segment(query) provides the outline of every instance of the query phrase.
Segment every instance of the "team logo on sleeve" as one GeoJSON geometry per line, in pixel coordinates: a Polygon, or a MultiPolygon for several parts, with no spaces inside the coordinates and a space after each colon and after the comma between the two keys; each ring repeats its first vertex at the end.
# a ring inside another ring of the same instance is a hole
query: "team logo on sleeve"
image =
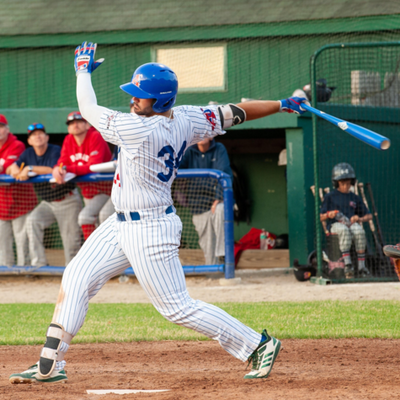
{"type": "Polygon", "coordinates": [[[357,206],[356,202],[352,201],[350,201],[349,204],[352,208],[356,208],[357,206]]]}
{"type": "Polygon", "coordinates": [[[217,120],[215,115],[214,112],[209,109],[204,109],[206,110],[201,109],[206,118],[211,125],[212,126],[212,130],[214,130],[215,126],[216,126],[217,120]]]}
{"type": "Polygon", "coordinates": [[[140,83],[143,79],[143,75],[141,74],[137,74],[133,77],[132,82],[135,86],[140,87],[140,83]]]}

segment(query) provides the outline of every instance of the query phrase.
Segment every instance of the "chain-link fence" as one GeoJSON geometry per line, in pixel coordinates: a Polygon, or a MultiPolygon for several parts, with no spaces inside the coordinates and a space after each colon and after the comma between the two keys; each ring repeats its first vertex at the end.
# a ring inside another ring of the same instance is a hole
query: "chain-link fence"
{"type": "Polygon", "coordinates": [[[397,203],[400,189],[397,184],[398,168],[397,157],[400,146],[400,42],[390,43],[368,43],[328,45],[316,52],[312,60],[313,102],[315,107],[327,113],[370,129],[391,139],[390,150],[379,151],[356,139],[327,121],[314,117],[314,143],[316,219],[315,225],[317,254],[320,275],[338,282],[350,282],[360,280],[397,280],[391,260],[382,253],[383,244],[399,242],[400,233],[400,215],[397,211],[397,203]],[[330,87],[331,95],[329,102],[321,97],[321,79],[326,79],[326,87],[330,87]]]}
{"type": "MultiPolygon", "coordinates": [[[[400,33],[396,18],[399,8],[397,1],[385,2],[385,10],[362,4],[337,8],[318,2],[313,3],[313,16],[306,11],[311,7],[291,5],[252,1],[248,4],[235,2],[227,8],[213,2],[162,2],[162,9],[157,9],[156,2],[143,7],[129,1],[121,0],[114,3],[76,1],[72,4],[62,2],[55,4],[45,0],[29,7],[29,11],[15,8],[15,2],[8,0],[3,3],[0,32],[0,109],[44,109],[77,108],[73,57],[75,48],[84,40],[98,42],[97,56],[106,60],[92,78],[99,104],[111,108],[128,108],[129,98],[118,88],[121,84],[129,82],[135,69],[141,64],[154,61],[166,64],[176,72],[179,80],[179,93],[177,104],[206,104],[210,101],[222,103],[239,102],[242,98],[265,99],[277,99],[287,97],[297,88],[309,83],[308,65],[310,55],[325,44],[343,42],[400,40],[400,33]],[[85,15],[85,22],[81,24],[76,22],[76,15],[85,15]]],[[[366,56],[364,63],[369,64],[366,56]]],[[[336,93],[342,93],[343,87],[336,93]]]]}

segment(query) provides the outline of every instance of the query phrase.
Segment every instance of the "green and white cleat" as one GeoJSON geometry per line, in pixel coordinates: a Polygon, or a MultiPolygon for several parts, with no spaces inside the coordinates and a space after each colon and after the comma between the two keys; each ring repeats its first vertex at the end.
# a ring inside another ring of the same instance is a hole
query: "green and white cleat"
{"type": "Polygon", "coordinates": [[[262,333],[267,339],[259,345],[257,349],[251,354],[248,360],[250,365],[252,361],[252,369],[249,373],[244,376],[244,379],[267,378],[271,372],[272,368],[281,348],[281,342],[277,339],[267,334],[267,331],[264,329],[262,333]]]}
{"type": "Polygon", "coordinates": [[[55,370],[51,373],[49,377],[43,377],[39,372],[38,363],[28,368],[25,372],[13,374],[9,377],[10,384],[26,384],[39,382],[46,383],[64,382],[68,379],[64,370],[59,371],[55,371],[55,370]]]}

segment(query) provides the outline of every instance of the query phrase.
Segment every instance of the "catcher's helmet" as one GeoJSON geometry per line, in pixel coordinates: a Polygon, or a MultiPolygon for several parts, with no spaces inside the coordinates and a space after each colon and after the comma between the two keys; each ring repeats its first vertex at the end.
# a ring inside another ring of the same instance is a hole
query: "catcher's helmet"
{"type": "Polygon", "coordinates": [[[178,82],[176,74],[169,68],[163,64],[155,63],[147,63],[137,68],[133,74],[131,82],[121,85],[120,88],[132,96],[142,99],[155,99],[156,101],[152,107],[155,112],[160,113],[167,111],[172,108],[175,103],[178,89],[178,82]]]}
{"type": "Polygon", "coordinates": [[[332,182],[335,188],[339,187],[338,186],[338,181],[340,180],[351,179],[351,184],[354,185],[356,180],[356,176],[353,168],[350,164],[346,163],[339,163],[333,167],[332,174],[332,182]]]}

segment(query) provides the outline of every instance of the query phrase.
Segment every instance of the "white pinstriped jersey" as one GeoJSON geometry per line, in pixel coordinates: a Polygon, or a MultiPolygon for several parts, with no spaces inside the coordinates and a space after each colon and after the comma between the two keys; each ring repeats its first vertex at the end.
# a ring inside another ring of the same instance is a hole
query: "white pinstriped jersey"
{"type": "Polygon", "coordinates": [[[111,198],[117,212],[143,210],[172,205],[171,188],[172,183],[176,176],[180,162],[185,151],[189,146],[209,137],[214,137],[225,133],[221,126],[218,110],[216,106],[197,107],[193,106],[181,106],[173,108],[173,120],[162,116],[145,117],[111,110],[104,112],[100,119],[100,132],[104,139],[120,147],[111,198]]]}
{"type": "MultiPolygon", "coordinates": [[[[100,132],[105,140],[119,146],[118,162],[112,193],[112,200],[117,211],[125,213],[125,222],[113,214],[93,232],[67,267],[62,280],[62,295],[57,304],[52,321],[64,326],[65,331],[75,336],[83,324],[89,305],[89,301],[111,277],[122,274],[131,265],[137,278],[153,305],[167,320],[194,330],[218,341],[224,349],[242,361],[246,361],[260,343],[262,336],[215,306],[191,298],[187,291],[184,273],[179,257],[179,247],[181,242],[182,224],[178,215],[172,212],[167,214],[166,209],[172,204],[171,187],[184,152],[187,147],[206,138],[226,133],[222,130],[216,107],[184,107],[174,108],[174,119],[157,116],[149,118],[107,110],[100,117],[100,132]],[[130,220],[127,216],[129,211],[137,211],[141,218],[130,220]]],[[[64,369],[65,360],[57,360],[57,370],[64,369]]],[[[63,342],[61,346],[62,352],[68,351],[68,345],[63,342]]]]}

